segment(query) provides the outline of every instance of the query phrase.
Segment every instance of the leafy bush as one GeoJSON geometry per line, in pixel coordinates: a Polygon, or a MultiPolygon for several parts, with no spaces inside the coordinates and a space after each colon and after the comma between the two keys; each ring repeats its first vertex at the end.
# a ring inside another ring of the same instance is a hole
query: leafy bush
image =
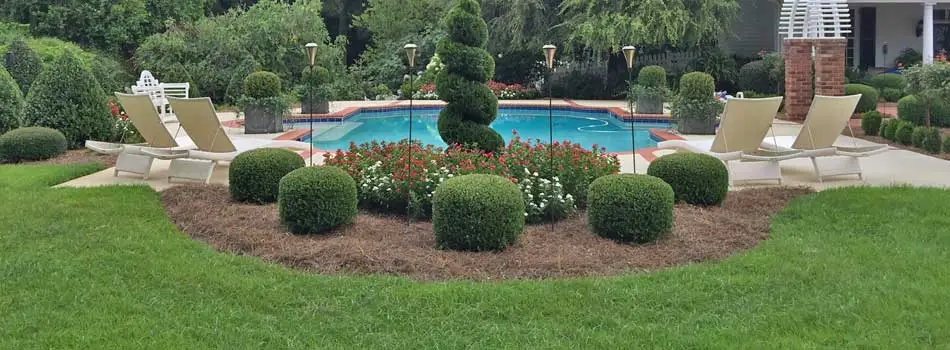
{"type": "Polygon", "coordinates": [[[438,124],[439,134],[448,145],[456,145],[474,146],[486,152],[495,152],[504,147],[504,139],[489,126],[494,120],[497,114],[497,98],[485,83],[494,75],[494,59],[485,49],[487,39],[487,25],[481,17],[479,3],[474,0],[461,0],[448,14],[445,21],[448,37],[441,42],[437,50],[438,55],[446,65],[436,77],[436,90],[440,98],[448,103],[440,113],[438,124]]]}
{"type": "Polygon", "coordinates": [[[942,143],[943,145],[942,149],[944,153],[945,152],[950,152],[950,137],[946,137],[948,138],[944,138],[942,143]]]}
{"type": "Polygon", "coordinates": [[[627,75],[624,66],[624,71],[609,70],[610,66],[602,62],[575,61],[558,66],[554,72],[546,79],[542,87],[543,92],[551,91],[553,98],[591,99],[614,99],[627,88],[626,81],[627,75]]]}
{"type": "Polygon", "coordinates": [[[651,175],[618,174],[600,177],[590,185],[589,192],[590,205],[588,212],[588,221],[593,232],[603,237],[622,242],[644,243],[656,240],[672,230],[674,192],[670,185],[651,175]]]}
{"type": "Polygon", "coordinates": [[[939,128],[931,127],[924,129],[921,139],[919,148],[921,148],[928,152],[935,154],[940,153],[942,140],[941,134],[939,128]]]}
{"type": "Polygon", "coordinates": [[[619,172],[619,163],[616,157],[596,148],[585,150],[575,143],[557,142],[552,147],[545,142],[527,142],[514,135],[501,156],[470,151],[454,146],[446,150],[431,146],[412,145],[412,173],[409,172],[409,144],[404,141],[397,143],[368,143],[350,146],[347,152],[340,151],[324,154],[325,164],[344,168],[359,184],[360,206],[377,211],[402,214],[407,212],[406,202],[411,180],[412,216],[423,217],[431,216],[431,194],[439,184],[452,177],[476,173],[500,175],[512,179],[523,188],[528,222],[536,222],[565,217],[574,211],[575,206],[585,207],[588,184],[598,177],[619,172]],[[554,160],[552,170],[549,156],[553,152],[554,160]]]}
{"type": "Polygon", "coordinates": [[[244,81],[244,92],[246,96],[258,99],[263,98],[276,97],[282,92],[280,77],[273,73],[264,71],[255,72],[247,76],[244,81]]]}
{"type": "Polygon", "coordinates": [[[496,60],[496,70],[494,80],[509,84],[520,84],[524,85],[540,79],[543,75],[545,68],[542,63],[544,59],[543,53],[539,50],[531,48],[521,48],[504,52],[496,60]]]}
{"type": "Polygon", "coordinates": [[[27,98],[24,119],[25,125],[50,127],[58,130],[66,136],[69,148],[77,148],[82,146],[86,140],[106,140],[111,138],[114,124],[107,108],[107,97],[90,72],[84,68],[73,54],[67,51],[53,64],[41,73],[35,81],[27,98]]]}
{"type": "Polygon", "coordinates": [[[861,127],[866,135],[872,136],[876,136],[879,134],[882,124],[882,114],[877,111],[870,111],[862,114],[861,121],[861,127]]]}
{"type": "MultiPolygon", "coordinates": [[[[125,67],[114,58],[85,51],[75,44],[57,39],[44,37],[42,38],[27,38],[23,39],[40,60],[39,71],[44,66],[52,65],[66,51],[73,53],[83,66],[90,70],[104,91],[122,91],[134,82],[135,78],[127,72],[125,67]]],[[[9,52],[12,45],[5,47],[0,44],[0,52],[9,52]]],[[[22,95],[28,96],[28,89],[22,95]]]]}
{"type": "Polygon", "coordinates": [[[771,80],[768,69],[766,66],[766,62],[762,60],[757,60],[748,63],[742,66],[739,71],[739,85],[741,89],[746,91],[769,92],[773,92],[777,90],[775,85],[771,80]]]}
{"type": "Polygon", "coordinates": [[[705,50],[688,63],[688,67],[689,71],[695,71],[704,72],[713,76],[716,80],[716,87],[717,91],[724,90],[730,91],[735,90],[736,84],[738,77],[738,71],[735,59],[719,47],[712,47],[705,50]]]}
{"type": "Polygon", "coordinates": [[[637,84],[631,88],[630,97],[637,106],[637,113],[663,113],[663,103],[668,92],[667,83],[667,72],[660,66],[653,65],[642,68],[638,74],[637,79],[637,84]]]}
{"type": "Polygon", "coordinates": [[[914,127],[911,138],[911,145],[918,148],[922,147],[922,142],[925,136],[929,131],[929,127],[920,126],[916,126],[918,127],[914,127]]]}
{"type": "Polygon", "coordinates": [[[306,165],[302,157],[296,153],[287,149],[271,148],[263,148],[249,151],[240,154],[234,158],[229,167],[229,188],[232,199],[241,202],[249,202],[263,204],[277,201],[279,189],[279,181],[290,172],[306,165]]]}
{"type": "Polygon", "coordinates": [[[873,87],[861,84],[845,84],[845,95],[855,95],[860,94],[862,95],[857,105],[855,112],[858,113],[862,113],[876,110],[879,98],[879,94],[873,87]]]}
{"type": "Polygon", "coordinates": [[[719,205],[725,199],[729,185],[729,176],[728,171],[723,162],[711,156],[697,153],[674,153],[657,158],[649,165],[647,174],[661,179],[667,183],[673,188],[676,200],[695,205],[719,205]]]}
{"type": "Polygon", "coordinates": [[[113,97],[109,98],[108,106],[114,120],[114,127],[112,133],[112,138],[106,141],[115,143],[126,144],[134,144],[147,142],[131,121],[121,105],[117,103],[117,100],[113,97]]]}
{"type": "Polygon", "coordinates": [[[433,214],[432,221],[437,243],[440,248],[467,251],[492,251],[503,250],[508,246],[516,243],[525,225],[525,206],[520,189],[509,180],[501,176],[484,174],[473,174],[453,178],[438,186],[433,195],[433,214]]]}
{"type": "Polygon", "coordinates": [[[870,85],[878,89],[890,88],[895,89],[902,90],[906,87],[906,83],[903,75],[891,73],[886,73],[884,74],[879,74],[872,77],[870,81],[870,85]]]}
{"type": "Polygon", "coordinates": [[[930,106],[931,110],[929,115],[925,113],[921,123],[928,126],[932,124],[937,125],[944,123],[950,123],[950,116],[941,116],[940,113],[947,113],[946,101],[950,101],[950,85],[947,85],[947,81],[950,81],[950,64],[943,62],[938,62],[934,64],[930,64],[914,66],[906,69],[904,73],[907,84],[906,90],[908,94],[915,96],[919,102],[926,106],[930,106]]]}
{"type": "Polygon", "coordinates": [[[714,79],[708,74],[701,72],[691,72],[682,76],[680,83],[679,92],[672,104],[671,109],[672,115],[674,119],[681,122],[685,120],[703,120],[708,121],[716,118],[723,108],[723,104],[715,100],[714,96],[714,79]]]}
{"type": "Polygon", "coordinates": [[[898,128],[904,121],[896,119],[887,119],[882,125],[882,129],[881,136],[888,140],[892,141],[896,141],[896,133],[898,128]]]}
{"type": "Polygon", "coordinates": [[[0,136],[10,130],[18,128],[21,124],[21,120],[24,107],[24,101],[19,88],[14,80],[4,68],[0,65],[0,102],[0,131],[0,136]]]}
{"type": "Polygon", "coordinates": [[[642,67],[637,77],[637,82],[639,86],[654,88],[665,88],[667,85],[667,75],[665,70],[663,67],[655,65],[642,67]]]}
{"type": "Polygon", "coordinates": [[[901,120],[909,122],[915,125],[922,125],[926,111],[926,106],[918,100],[916,96],[910,95],[900,99],[897,106],[898,116],[901,120]]]}
{"type": "Polygon", "coordinates": [[[354,222],[358,212],[356,183],[344,170],[334,167],[320,166],[318,167],[305,167],[294,170],[282,178],[279,183],[278,206],[280,222],[294,234],[315,234],[322,233],[340,226],[354,222]]]}
{"type": "Polygon", "coordinates": [[[32,83],[42,70],[42,64],[38,56],[28,45],[24,40],[15,40],[7,49],[3,62],[6,69],[16,82],[23,95],[27,94],[32,83]]]}
{"type": "Polygon", "coordinates": [[[53,129],[42,127],[27,127],[12,130],[0,136],[0,159],[11,162],[30,161],[35,161],[49,159],[64,153],[67,148],[67,141],[65,136],[60,132],[53,129]]]}
{"type": "Polygon", "coordinates": [[[904,67],[910,67],[922,63],[923,57],[921,53],[914,49],[910,48],[906,48],[900,52],[898,56],[895,60],[895,63],[898,63],[904,67]]]}
{"type": "Polygon", "coordinates": [[[901,121],[898,125],[895,132],[895,141],[901,144],[906,145],[912,145],[912,138],[914,129],[914,125],[911,123],[901,121]]]}
{"type": "Polygon", "coordinates": [[[888,102],[898,102],[903,95],[902,90],[891,88],[884,88],[880,90],[880,94],[881,98],[888,102]]]}

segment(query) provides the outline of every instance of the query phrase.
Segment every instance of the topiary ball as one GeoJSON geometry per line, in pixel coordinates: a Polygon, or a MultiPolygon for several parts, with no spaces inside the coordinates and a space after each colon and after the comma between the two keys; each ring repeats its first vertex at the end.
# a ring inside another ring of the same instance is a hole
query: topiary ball
{"type": "Polygon", "coordinates": [[[914,147],[918,147],[918,148],[922,147],[922,143],[925,136],[929,131],[930,128],[923,126],[914,127],[911,138],[911,143],[914,147]]]}
{"type": "Polygon", "coordinates": [[[883,99],[887,102],[898,102],[903,96],[902,90],[891,88],[882,88],[880,91],[880,95],[882,99],[883,99]]]}
{"type": "Polygon", "coordinates": [[[588,223],[595,234],[617,241],[643,243],[656,240],[672,230],[674,198],[674,192],[670,185],[659,178],[649,175],[627,174],[606,175],[597,179],[590,185],[588,193],[588,223]]]}
{"type": "Polygon", "coordinates": [[[279,76],[274,73],[265,71],[253,72],[244,79],[244,92],[248,97],[260,99],[279,96],[281,89],[281,81],[279,76]]]}
{"type": "Polygon", "coordinates": [[[877,111],[870,111],[862,114],[861,121],[861,127],[864,131],[865,135],[874,136],[878,135],[882,126],[882,114],[877,111]]]}
{"type": "Polygon", "coordinates": [[[920,143],[920,148],[921,148],[930,153],[935,154],[940,153],[943,140],[939,128],[931,127],[932,128],[927,128],[924,134],[920,143]]]}
{"type": "Polygon", "coordinates": [[[728,192],[729,180],[728,170],[723,162],[709,155],[694,153],[674,153],[657,158],[649,165],[647,174],[662,179],[673,188],[676,200],[695,205],[718,205],[724,200],[728,192]]]}
{"type": "Polygon", "coordinates": [[[11,162],[34,161],[49,159],[62,154],[67,150],[68,141],[62,133],[54,129],[43,127],[27,127],[12,130],[0,136],[0,159],[11,162]]]}
{"type": "Polygon", "coordinates": [[[909,122],[915,125],[923,125],[926,109],[924,104],[918,100],[916,96],[910,95],[899,99],[897,107],[898,117],[900,120],[909,122]]]}
{"type": "Polygon", "coordinates": [[[466,251],[483,251],[502,250],[517,241],[525,226],[525,206],[522,194],[517,185],[505,178],[496,175],[474,174],[452,178],[437,187],[432,198],[433,211],[432,222],[439,248],[466,251]]]}
{"type": "Polygon", "coordinates": [[[886,73],[884,74],[879,74],[872,77],[870,81],[870,85],[878,89],[892,89],[896,90],[901,91],[906,87],[906,82],[903,75],[891,73],[886,73]]]}
{"type": "Polygon", "coordinates": [[[715,85],[715,79],[710,75],[704,72],[691,72],[682,76],[680,80],[679,91],[679,97],[684,100],[693,101],[705,101],[714,99],[715,85]]]}
{"type": "Polygon", "coordinates": [[[857,105],[855,112],[860,113],[876,110],[879,97],[878,91],[871,86],[860,84],[847,84],[845,87],[845,95],[853,95],[860,94],[862,95],[857,105]]]}
{"type": "Polygon", "coordinates": [[[271,148],[261,148],[242,153],[235,157],[229,168],[229,188],[232,199],[239,202],[270,203],[277,201],[279,190],[279,182],[287,174],[306,165],[302,157],[296,153],[287,149],[271,148]]]}
{"type": "Polygon", "coordinates": [[[661,66],[651,65],[642,68],[638,74],[637,79],[637,84],[646,87],[658,87],[662,88],[667,86],[667,77],[665,69],[661,66]]]}
{"type": "Polygon", "coordinates": [[[280,222],[294,234],[313,234],[322,233],[348,223],[353,223],[358,212],[357,205],[357,189],[355,180],[343,170],[337,167],[321,166],[300,168],[289,173],[281,179],[279,185],[278,206],[280,222]]]}
{"type": "Polygon", "coordinates": [[[912,145],[912,138],[914,129],[914,125],[910,123],[906,122],[899,122],[895,132],[895,141],[900,143],[904,145],[912,145]]]}
{"type": "Polygon", "coordinates": [[[888,119],[885,125],[882,126],[881,136],[888,140],[892,141],[896,141],[896,132],[899,126],[905,122],[897,119],[888,119]]]}

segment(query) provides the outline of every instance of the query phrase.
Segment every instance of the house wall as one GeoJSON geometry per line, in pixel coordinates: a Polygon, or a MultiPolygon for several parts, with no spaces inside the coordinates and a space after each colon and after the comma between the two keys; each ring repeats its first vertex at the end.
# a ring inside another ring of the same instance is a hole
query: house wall
{"type": "Polygon", "coordinates": [[[777,51],[777,31],[779,20],[780,3],[766,0],[739,0],[740,10],[732,26],[731,33],[727,33],[720,46],[728,52],[743,56],[756,56],[760,50],[777,51]]]}
{"type": "MultiPolygon", "coordinates": [[[[876,7],[877,17],[874,67],[891,67],[894,60],[905,48],[911,48],[918,51],[922,51],[922,38],[916,36],[916,25],[923,17],[923,5],[919,3],[883,4],[867,4],[855,3],[848,6],[856,9],[862,7],[876,7]],[[889,45],[886,60],[882,48],[885,41],[889,45]]],[[[860,40],[856,41],[855,53],[860,52],[860,40]]],[[[860,32],[855,27],[856,39],[859,39],[860,32]]],[[[860,23],[860,18],[855,18],[855,23],[860,23]]]]}

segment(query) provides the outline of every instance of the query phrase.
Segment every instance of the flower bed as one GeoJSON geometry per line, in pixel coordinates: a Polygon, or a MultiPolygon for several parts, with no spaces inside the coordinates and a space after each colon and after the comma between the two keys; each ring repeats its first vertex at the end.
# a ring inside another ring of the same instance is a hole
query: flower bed
{"type": "MultiPolygon", "coordinates": [[[[540,97],[540,92],[536,89],[518,84],[507,84],[493,81],[489,81],[488,86],[493,92],[498,99],[505,100],[532,99],[540,97]]],[[[425,100],[437,100],[440,98],[435,91],[435,83],[427,83],[419,86],[418,90],[413,94],[413,98],[425,100]]]]}
{"type": "Polygon", "coordinates": [[[360,207],[376,211],[407,214],[407,197],[411,199],[411,215],[418,218],[431,217],[431,196],[436,187],[447,179],[456,176],[470,174],[491,174],[503,176],[518,184],[524,195],[527,221],[532,223],[565,218],[574,212],[576,208],[586,206],[586,188],[593,180],[601,176],[619,172],[619,163],[616,156],[607,154],[604,148],[583,149],[580,145],[568,142],[556,142],[552,147],[538,140],[524,142],[516,133],[501,155],[469,151],[457,146],[446,149],[417,143],[411,144],[412,158],[408,156],[410,148],[409,142],[351,144],[348,151],[339,150],[325,155],[325,164],[344,168],[357,182],[360,207]],[[553,150],[553,163],[549,155],[553,150]]]}

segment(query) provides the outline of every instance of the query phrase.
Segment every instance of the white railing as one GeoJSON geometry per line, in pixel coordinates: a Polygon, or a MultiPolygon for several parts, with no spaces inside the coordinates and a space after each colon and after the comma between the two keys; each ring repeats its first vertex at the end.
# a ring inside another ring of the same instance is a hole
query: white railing
{"type": "Polygon", "coordinates": [[[779,33],[786,38],[843,38],[844,34],[851,33],[851,23],[846,0],[784,0],[780,20],[779,33]]]}

